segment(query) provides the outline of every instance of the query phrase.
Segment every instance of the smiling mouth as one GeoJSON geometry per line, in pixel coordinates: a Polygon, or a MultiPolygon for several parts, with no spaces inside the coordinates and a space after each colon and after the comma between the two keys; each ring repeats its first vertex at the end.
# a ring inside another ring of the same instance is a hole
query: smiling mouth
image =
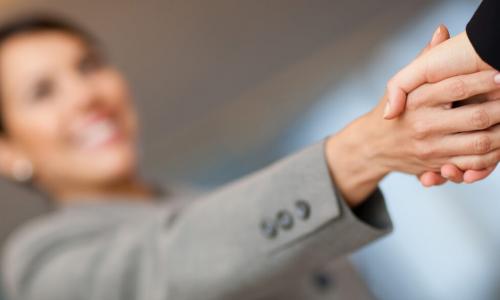
{"type": "Polygon", "coordinates": [[[89,123],[79,129],[76,135],[76,140],[77,144],[81,149],[88,150],[94,150],[110,144],[118,140],[121,136],[119,128],[115,121],[109,118],[100,118],[89,123]]]}

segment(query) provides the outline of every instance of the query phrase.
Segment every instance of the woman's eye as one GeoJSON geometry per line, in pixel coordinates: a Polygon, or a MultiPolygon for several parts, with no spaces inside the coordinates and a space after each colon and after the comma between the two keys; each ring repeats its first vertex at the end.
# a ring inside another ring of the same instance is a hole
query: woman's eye
{"type": "Polygon", "coordinates": [[[51,96],[53,92],[54,88],[53,82],[48,80],[43,80],[36,85],[35,88],[34,92],[33,97],[35,100],[42,100],[47,98],[51,96]]]}

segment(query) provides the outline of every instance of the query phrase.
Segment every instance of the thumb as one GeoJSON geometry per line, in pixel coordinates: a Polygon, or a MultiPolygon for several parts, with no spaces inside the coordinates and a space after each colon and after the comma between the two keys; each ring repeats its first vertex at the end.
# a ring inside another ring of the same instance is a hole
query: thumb
{"type": "Polygon", "coordinates": [[[448,29],[445,25],[441,24],[440,24],[434,32],[432,37],[428,44],[427,44],[425,48],[423,48],[417,56],[417,59],[434,47],[450,38],[450,34],[448,29]]]}
{"type": "Polygon", "coordinates": [[[449,39],[450,38],[450,34],[448,28],[444,25],[442,24],[438,26],[438,27],[434,33],[430,43],[429,44],[428,48],[427,46],[426,48],[430,49],[449,39]]]}
{"type": "MultiPolygon", "coordinates": [[[[392,80],[388,83],[388,101],[385,108],[384,115],[384,119],[392,119],[398,116],[405,110],[406,102],[406,92],[399,87],[395,87],[392,80]]],[[[441,24],[435,31],[430,41],[422,51],[417,55],[416,59],[420,58],[424,54],[434,47],[447,40],[451,37],[448,29],[445,25],[441,24]]],[[[416,63],[414,61],[412,64],[416,63]]]]}

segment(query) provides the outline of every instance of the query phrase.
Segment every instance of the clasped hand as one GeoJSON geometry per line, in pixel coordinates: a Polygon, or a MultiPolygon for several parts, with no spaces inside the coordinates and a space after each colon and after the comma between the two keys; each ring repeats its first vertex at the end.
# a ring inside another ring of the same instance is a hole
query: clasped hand
{"type": "MultiPolygon", "coordinates": [[[[390,80],[388,84],[388,99],[385,110],[385,118],[390,119],[397,118],[404,110],[415,106],[413,102],[419,102],[418,95],[411,95],[419,87],[424,87],[430,83],[442,81],[444,87],[450,90],[453,98],[449,99],[457,101],[473,98],[469,101],[462,101],[463,104],[500,100],[500,75],[477,55],[465,32],[450,39],[447,27],[440,26],[436,32],[431,42],[419,57],[390,80]],[[498,86],[486,87],[487,81],[498,86]]],[[[419,176],[421,181],[425,186],[442,184],[448,180],[470,183],[487,177],[494,169],[500,157],[497,149],[500,137],[497,133],[498,114],[497,103],[489,103],[482,106],[477,104],[473,105],[473,116],[468,116],[470,124],[475,124],[478,130],[484,130],[478,133],[473,144],[469,145],[471,150],[475,150],[479,154],[489,153],[486,159],[466,167],[453,164],[445,164],[436,172],[425,172],[419,176]]],[[[458,157],[455,161],[461,161],[458,157]]]]}
{"type": "Polygon", "coordinates": [[[441,184],[448,180],[472,182],[488,176],[493,170],[500,158],[500,100],[500,85],[498,72],[479,60],[464,33],[450,40],[448,31],[444,26],[440,26],[430,43],[414,61],[400,72],[389,82],[387,92],[376,108],[353,122],[340,132],[326,140],[326,158],[334,180],[342,194],[351,206],[360,205],[376,187],[379,181],[391,172],[396,171],[417,175],[425,186],[441,184]]]}

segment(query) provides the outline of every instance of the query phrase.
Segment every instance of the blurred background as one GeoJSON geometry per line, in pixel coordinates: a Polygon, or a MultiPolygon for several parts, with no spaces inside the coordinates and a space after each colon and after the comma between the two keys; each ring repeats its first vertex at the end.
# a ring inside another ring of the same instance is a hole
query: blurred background
{"type": "MultiPolygon", "coordinates": [[[[411,60],[430,39],[439,23],[447,24],[453,34],[461,32],[478,5],[479,0],[407,0],[271,0],[267,1],[201,0],[42,0],[36,1],[0,0],[0,21],[24,12],[38,11],[59,13],[80,23],[98,35],[107,47],[111,59],[124,71],[132,85],[142,121],[142,155],[144,175],[159,182],[186,182],[209,189],[244,175],[339,130],[350,121],[371,109],[383,94],[387,79],[411,60]]],[[[477,185],[448,185],[424,190],[414,177],[397,174],[389,176],[382,185],[395,226],[394,233],[353,254],[351,258],[373,293],[380,299],[500,299],[496,286],[500,283],[496,250],[500,241],[500,228],[497,224],[500,203],[496,201],[499,189],[500,171],[477,185]]],[[[0,239],[4,238],[18,223],[44,212],[46,203],[35,195],[2,180],[0,184],[0,239]]]]}

